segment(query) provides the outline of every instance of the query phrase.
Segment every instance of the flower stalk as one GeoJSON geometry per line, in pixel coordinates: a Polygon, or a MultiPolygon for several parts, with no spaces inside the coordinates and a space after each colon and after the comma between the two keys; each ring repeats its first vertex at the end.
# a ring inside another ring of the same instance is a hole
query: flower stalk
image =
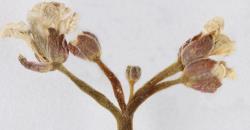
{"type": "Polygon", "coordinates": [[[129,97],[129,101],[131,100],[134,94],[134,86],[136,82],[140,79],[141,75],[141,68],[138,66],[127,66],[126,72],[126,76],[129,83],[130,93],[129,97]]]}
{"type": "Polygon", "coordinates": [[[113,91],[116,98],[122,111],[125,111],[126,109],[125,97],[124,94],[121,83],[120,82],[113,72],[106,66],[107,65],[103,63],[101,59],[96,59],[94,62],[97,64],[107,77],[110,81],[112,85],[113,91]]]}
{"type": "Polygon", "coordinates": [[[59,71],[64,74],[78,86],[80,90],[81,90],[85,93],[87,94],[95,100],[95,101],[108,110],[112,113],[114,117],[119,118],[121,112],[120,111],[109,99],[100,92],[96,90],[92,87],[83,81],[78,78],[62,65],[59,68],[58,66],[58,71],[59,71]]]}

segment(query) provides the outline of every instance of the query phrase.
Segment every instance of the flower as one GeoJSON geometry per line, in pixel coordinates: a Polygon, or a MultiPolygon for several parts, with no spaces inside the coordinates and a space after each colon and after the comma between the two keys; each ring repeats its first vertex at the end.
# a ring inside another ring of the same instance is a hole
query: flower
{"type": "Polygon", "coordinates": [[[183,73],[184,81],[185,85],[197,90],[204,92],[209,92],[211,93],[216,91],[222,84],[222,80],[226,77],[232,78],[236,75],[233,69],[227,67],[225,62],[220,61],[220,62],[213,60],[209,59],[210,56],[215,55],[228,55],[232,53],[234,49],[234,43],[228,36],[223,33],[224,25],[224,20],[218,16],[207,22],[204,26],[203,32],[202,32],[185,42],[185,44],[180,48],[179,55],[179,59],[184,67],[183,73]]]}
{"type": "Polygon", "coordinates": [[[31,48],[35,54],[36,57],[39,62],[38,63],[25,60],[27,59],[21,55],[19,57],[20,63],[25,67],[31,70],[41,72],[46,72],[54,70],[57,66],[57,64],[61,64],[65,62],[68,57],[69,52],[67,47],[67,43],[65,39],[65,35],[74,30],[75,27],[78,20],[78,15],[70,9],[61,3],[53,2],[43,2],[36,5],[29,11],[27,20],[28,24],[23,23],[25,22],[13,23],[7,24],[0,33],[1,37],[12,37],[21,39],[25,41],[31,48]]]}
{"type": "Polygon", "coordinates": [[[90,61],[94,61],[100,58],[101,54],[101,47],[99,42],[96,36],[93,34],[89,32],[82,32],[82,33],[78,35],[77,39],[68,45],[69,51],[74,55],[82,59],[88,59],[90,61]]]}
{"type": "Polygon", "coordinates": [[[221,17],[216,17],[206,23],[204,27],[204,31],[201,33],[195,36],[189,40],[185,42],[185,43],[180,49],[179,53],[179,57],[183,65],[186,65],[198,59],[203,58],[208,58],[209,56],[216,55],[227,55],[231,54],[234,50],[234,42],[226,35],[222,33],[224,26],[224,21],[221,17]]]}
{"type": "Polygon", "coordinates": [[[185,85],[197,90],[204,92],[212,93],[216,91],[222,84],[221,81],[226,77],[232,78],[233,74],[234,76],[234,71],[226,66],[225,62],[218,62],[214,60],[208,59],[200,59],[190,64],[185,67],[183,72],[184,82],[185,85]]]}
{"type": "Polygon", "coordinates": [[[141,68],[138,66],[127,66],[126,72],[126,76],[129,82],[134,83],[138,81],[140,79],[141,75],[141,68]]]}

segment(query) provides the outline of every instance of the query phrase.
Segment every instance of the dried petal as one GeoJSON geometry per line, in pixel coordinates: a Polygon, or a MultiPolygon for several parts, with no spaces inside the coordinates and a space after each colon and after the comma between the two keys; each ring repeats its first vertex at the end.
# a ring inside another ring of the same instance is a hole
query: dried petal
{"type": "Polygon", "coordinates": [[[227,71],[226,68],[225,64],[221,62],[217,62],[214,66],[212,70],[211,69],[211,73],[215,76],[220,80],[224,79],[226,76],[227,71]]]}
{"type": "Polygon", "coordinates": [[[224,27],[224,19],[220,17],[214,17],[214,18],[208,21],[204,26],[204,31],[202,31],[206,34],[213,32],[216,32],[214,33],[215,35],[219,34],[223,31],[224,27]]]}
{"type": "Polygon", "coordinates": [[[210,54],[211,55],[225,55],[223,56],[231,54],[234,50],[235,49],[234,45],[235,46],[233,41],[227,36],[223,34],[219,34],[214,40],[214,46],[210,54]]]}
{"type": "Polygon", "coordinates": [[[19,60],[22,65],[26,68],[30,70],[43,73],[46,72],[53,71],[55,68],[53,64],[38,63],[27,61],[27,60],[24,56],[20,55],[19,56],[19,60]]]}
{"type": "Polygon", "coordinates": [[[231,68],[227,67],[226,63],[223,61],[219,61],[221,62],[217,62],[217,63],[212,71],[213,74],[215,75],[221,80],[224,78],[235,79],[236,77],[236,72],[231,68]]]}
{"type": "Polygon", "coordinates": [[[232,68],[227,68],[227,70],[226,77],[230,79],[236,79],[237,75],[236,77],[236,73],[235,70],[231,69],[232,68]]]}
{"type": "Polygon", "coordinates": [[[38,30],[39,30],[42,32],[46,32],[49,27],[54,28],[59,31],[60,34],[66,34],[70,32],[71,31],[73,31],[78,21],[78,15],[70,9],[63,4],[62,3],[52,2],[43,2],[34,6],[28,15],[28,21],[29,21],[31,25],[37,24],[41,25],[38,30]]]}
{"type": "Polygon", "coordinates": [[[74,31],[77,25],[79,17],[78,14],[74,13],[73,14],[69,16],[60,22],[60,26],[59,31],[60,32],[63,34],[67,34],[68,33],[74,31]]]}
{"type": "Polygon", "coordinates": [[[32,39],[30,30],[28,24],[27,26],[24,22],[21,22],[17,23],[11,23],[4,26],[0,33],[0,36],[3,37],[12,37],[24,40],[25,41],[29,44],[31,44],[32,39]]]}

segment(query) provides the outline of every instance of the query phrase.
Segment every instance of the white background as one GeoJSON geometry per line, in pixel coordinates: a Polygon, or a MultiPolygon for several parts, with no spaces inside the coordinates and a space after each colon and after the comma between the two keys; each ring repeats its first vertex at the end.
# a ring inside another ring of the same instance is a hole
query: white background
{"type": "MultiPolygon", "coordinates": [[[[249,85],[250,63],[250,0],[244,0],[169,0],[63,0],[68,6],[72,8],[80,14],[81,19],[76,33],[68,36],[71,41],[77,33],[83,30],[87,30],[96,34],[101,42],[103,53],[103,59],[121,80],[125,90],[128,94],[128,85],[124,73],[125,69],[128,64],[137,65],[141,66],[143,74],[136,88],[143,84],[155,74],[176,60],[177,52],[182,43],[190,37],[200,32],[204,23],[214,16],[221,16],[225,18],[225,32],[236,41],[236,52],[231,56],[225,58],[229,65],[235,68],[237,72],[238,77],[235,81],[227,80],[223,80],[223,86],[214,94],[204,94],[185,87],[182,85],[178,85],[162,92],[156,95],[151,98],[141,106],[135,115],[134,122],[134,130],[250,130],[250,89],[249,85]]],[[[16,58],[20,52],[30,59],[35,60],[33,54],[23,41],[14,39],[0,40],[0,130],[116,130],[116,123],[112,115],[83,93],[69,80],[63,75],[58,72],[52,72],[44,74],[32,72],[23,68],[16,58]]],[[[66,66],[82,79],[86,81],[114,101],[114,97],[110,85],[108,81],[95,64],[80,60],[71,55],[66,64],[66,66]]],[[[27,11],[40,0],[0,0],[0,26],[2,27],[4,24],[22,20],[25,22],[27,11]]]]}

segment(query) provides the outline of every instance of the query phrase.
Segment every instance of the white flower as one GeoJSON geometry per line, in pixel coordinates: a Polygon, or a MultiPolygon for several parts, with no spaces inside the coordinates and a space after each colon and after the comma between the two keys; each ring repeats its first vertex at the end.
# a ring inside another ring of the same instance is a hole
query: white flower
{"type": "Polygon", "coordinates": [[[25,40],[32,49],[35,54],[36,58],[38,59],[39,63],[32,62],[25,60],[27,59],[20,54],[19,60],[25,67],[35,71],[44,72],[54,70],[51,66],[55,66],[55,64],[60,64],[65,62],[68,56],[68,52],[67,43],[65,39],[64,40],[65,35],[74,30],[78,21],[78,15],[70,9],[61,3],[51,2],[43,2],[36,5],[29,11],[28,16],[28,25],[23,22],[7,24],[0,33],[1,37],[10,37],[19,38],[25,40]]]}

